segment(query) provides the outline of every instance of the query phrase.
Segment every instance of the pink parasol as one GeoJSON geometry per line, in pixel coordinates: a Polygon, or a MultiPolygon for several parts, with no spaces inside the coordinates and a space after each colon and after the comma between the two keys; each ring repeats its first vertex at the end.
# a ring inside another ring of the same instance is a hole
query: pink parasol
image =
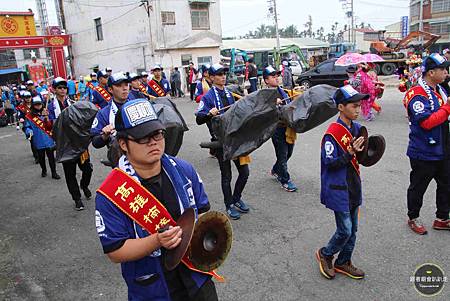
{"type": "Polygon", "coordinates": [[[335,65],[340,66],[346,66],[353,65],[366,62],[363,55],[359,53],[346,53],[338,59],[335,63],[335,65]]]}
{"type": "Polygon", "coordinates": [[[363,55],[363,56],[366,62],[371,63],[377,62],[381,62],[385,60],[380,56],[376,54],[368,53],[367,53],[363,55]]]}

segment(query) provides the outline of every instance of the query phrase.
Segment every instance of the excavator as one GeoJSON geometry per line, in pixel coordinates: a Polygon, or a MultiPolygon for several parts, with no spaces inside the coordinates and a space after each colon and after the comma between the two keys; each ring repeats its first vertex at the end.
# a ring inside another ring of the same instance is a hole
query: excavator
{"type": "Polygon", "coordinates": [[[400,51],[412,47],[421,52],[427,49],[435,43],[441,36],[422,31],[413,31],[397,43],[388,41],[382,36],[379,41],[372,42],[370,46],[370,52],[381,56],[385,61],[376,63],[377,72],[378,74],[389,75],[393,74],[400,64],[404,64],[407,58],[405,52],[400,51]],[[423,41],[418,41],[421,37],[423,41]],[[417,41],[417,43],[413,42],[417,41]]]}

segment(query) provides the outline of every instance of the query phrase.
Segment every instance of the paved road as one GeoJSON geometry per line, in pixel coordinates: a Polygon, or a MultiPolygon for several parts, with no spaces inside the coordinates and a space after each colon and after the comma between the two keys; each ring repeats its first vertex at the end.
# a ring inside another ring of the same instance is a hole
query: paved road
{"type": "MultiPolygon", "coordinates": [[[[298,193],[287,193],[267,174],[274,160],[273,146],[268,142],[252,154],[251,175],[243,197],[251,206],[251,213],[233,222],[234,242],[230,256],[219,271],[228,279],[226,284],[217,284],[220,300],[423,300],[408,280],[417,266],[426,262],[436,263],[442,267],[448,276],[450,272],[449,232],[430,231],[429,235],[420,237],[409,231],[406,225],[406,209],[405,196],[408,183],[409,165],[405,152],[407,143],[408,127],[401,101],[401,94],[394,89],[388,89],[382,102],[383,111],[374,122],[364,123],[371,133],[383,133],[387,141],[387,149],[383,160],[376,166],[362,169],[364,203],[361,209],[360,223],[354,263],[366,271],[366,280],[356,281],[340,276],[329,282],[319,274],[314,252],[328,240],[334,229],[334,219],[331,211],[324,208],[319,201],[320,179],[319,148],[325,125],[300,136],[289,165],[292,177],[300,188],[298,193]]],[[[126,300],[126,288],[120,274],[120,267],[109,262],[102,252],[95,230],[93,201],[86,201],[87,210],[75,212],[63,179],[59,181],[40,177],[40,169],[33,162],[28,145],[22,134],[11,128],[0,128],[0,299],[11,300],[126,300]]],[[[192,113],[196,107],[186,99],[176,100],[190,127],[179,156],[193,163],[202,177],[213,209],[223,210],[217,161],[208,157],[207,151],[200,149],[197,143],[207,138],[207,128],[195,125],[192,113]]],[[[431,228],[435,207],[434,182],[426,194],[422,217],[427,226],[431,228]]],[[[105,153],[97,150],[93,152],[94,162],[94,178],[91,188],[96,189],[109,170],[98,163],[105,153]]],[[[441,295],[432,300],[450,300],[450,283],[441,295]]],[[[57,168],[62,176],[62,166],[57,168]]]]}

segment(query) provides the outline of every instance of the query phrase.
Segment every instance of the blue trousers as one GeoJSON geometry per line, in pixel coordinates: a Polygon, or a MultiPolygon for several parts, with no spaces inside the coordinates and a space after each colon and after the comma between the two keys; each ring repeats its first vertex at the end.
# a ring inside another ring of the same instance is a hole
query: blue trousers
{"type": "Polygon", "coordinates": [[[352,259],[351,258],[355,246],[356,240],[356,236],[358,221],[358,207],[349,212],[340,212],[334,211],[336,223],[337,228],[335,233],[330,240],[327,245],[322,251],[323,255],[327,256],[331,256],[339,253],[335,264],[341,265],[352,259]]]}
{"type": "Polygon", "coordinates": [[[286,142],[286,138],[285,134],[286,128],[280,128],[277,128],[273,136],[272,135],[272,140],[275,150],[276,157],[277,159],[275,163],[272,168],[272,172],[277,174],[279,180],[282,184],[286,184],[290,180],[290,176],[288,172],[287,163],[293,152],[294,144],[289,144],[286,142]]]}
{"type": "Polygon", "coordinates": [[[257,91],[257,78],[253,78],[249,79],[250,84],[250,88],[246,90],[249,92],[247,93],[251,93],[257,91]]]}

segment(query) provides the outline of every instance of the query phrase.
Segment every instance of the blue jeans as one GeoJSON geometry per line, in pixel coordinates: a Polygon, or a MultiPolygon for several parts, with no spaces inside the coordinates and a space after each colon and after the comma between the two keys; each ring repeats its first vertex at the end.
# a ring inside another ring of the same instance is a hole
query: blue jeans
{"type": "Polygon", "coordinates": [[[323,255],[327,256],[331,256],[339,252],[339,254],[335,263],[336,265],[341,265],[352,259],[351,258],[355,246],[356,240],[356,236],[358,220],[358,206],[350,212],[340,212],[334,211],[335,215],[336,223],[337,228],[335,233],[331,239],[326,247],[322,249],[323,255]]]}
{"type": "Polygon", "coordinates": [[[249,79],[250,84],[250,88],[246,90],[249,92],[247,93],[251,93],[257,91],[257,78],[253,78],[249,79]]]}
{"type": "Polygon", "coordinates": [[[277,174],[279,180],[282,184],[286,184],[290,180],[290,176],[287,169],[287,162],[292,155],[294,146],[294,144],[287,144],[286,139],[285,132],[286,128],[277,128],[273,136],[272,135],[272,140],[275,150],[276,157],[277,159],[275,163],[272,168],[272,172],[277,174]]]}

